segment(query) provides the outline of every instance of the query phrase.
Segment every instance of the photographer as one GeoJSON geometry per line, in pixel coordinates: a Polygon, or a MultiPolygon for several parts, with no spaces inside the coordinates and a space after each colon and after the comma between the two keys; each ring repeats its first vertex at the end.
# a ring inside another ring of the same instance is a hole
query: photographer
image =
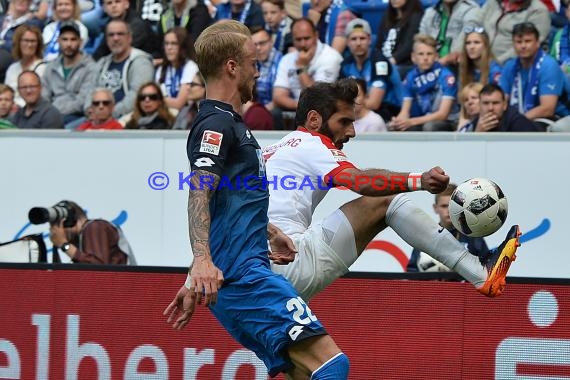
{"type": "Polygon", "coordinates": [[[37,224],[50,222],[50,239],[54,246],[69,256],[72,261],[76,263],[109,264],[136,264],[129,245],[120,228],[105,220],[101,219],[89,220],[81,207],[74,202],[63,200],[51,208],[34,208],[30,210],[29,218],[32,223],[37,224]]]}

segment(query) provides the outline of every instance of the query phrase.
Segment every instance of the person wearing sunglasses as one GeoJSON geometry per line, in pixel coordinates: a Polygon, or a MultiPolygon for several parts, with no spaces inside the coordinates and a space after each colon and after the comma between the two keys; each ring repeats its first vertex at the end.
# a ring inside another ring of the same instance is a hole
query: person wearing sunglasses
{"type": "Polygon", "coordinates": [[[498,84],[502,69],[501,65],[495,60],[492,52],[488,35],[481,26],[476,26],[472,27],[468,27],[464,29],[464,43],[460,59],[459,70],[459,92],[461,93],[464,87],[470,83],[475,82],[479,82],[483,85],[489,83],[493,83],[498,84]]]}
{"type": "Polygon", "coordinates": [[[99,88],[94,91],[91,100],[91,106],[89,110],[89,120],[79,126],[76,130],[81,131],[97,129],[98,130],[118,130],[123,129],[122,125],[115,119],[114,119],[112,115],[115,104],[113,94],[110,90],[103,88],[99,88]]]}
{"type": "Polygon", "coordinates": [[[551,19],[548,9],[541,0],[487,0],[478,12],[476,18],[475,22],[483,27],[489,36],[492,51],[498,62],[503,65],[511,58],[516,57],[512,39],[512,32],[514,25],[525,22],[533,23],[539,31],[539,39],[542,44],[548,38],[551,27],[551,19]]]}
{"type": "Polygon", "coordinates": [[[169,111],[165,103],[160,87],[154,82],[150,82],[143,85],[137,93],[137,98],[131,119],[125,126],[126,129],[171,129],[174,122],[175,118],[169,111]]]}

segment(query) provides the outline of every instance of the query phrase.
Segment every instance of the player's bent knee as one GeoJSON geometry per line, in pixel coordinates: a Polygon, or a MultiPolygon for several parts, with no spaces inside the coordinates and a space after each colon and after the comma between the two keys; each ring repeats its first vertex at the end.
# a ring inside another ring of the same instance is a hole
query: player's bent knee
{"type": "Polygon", "coordinates": [[[339,353],[329,360],[316,370],[312,373],[311,380],[342,380],[348,378],[349,369],[350,365],[348,357],[343,353],[339,353]]]}

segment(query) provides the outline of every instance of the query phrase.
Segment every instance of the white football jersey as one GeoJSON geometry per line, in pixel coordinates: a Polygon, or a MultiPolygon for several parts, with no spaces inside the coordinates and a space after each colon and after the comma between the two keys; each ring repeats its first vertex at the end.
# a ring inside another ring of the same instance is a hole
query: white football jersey
{"type": "Polygon", "coordinates": [[[355,167],[341,150],[335,147],[330,137],[314,132],[310,132],[305,129],[300,129],[290,133],[278,142],[263,149],[263,156],[266,162],[266,172],[270,197],[268,214],[270,223],[275,225],[288,235],[304,232],[311,223],[313,212],[332,186],[332,178],[345,169],[355,167]]]}

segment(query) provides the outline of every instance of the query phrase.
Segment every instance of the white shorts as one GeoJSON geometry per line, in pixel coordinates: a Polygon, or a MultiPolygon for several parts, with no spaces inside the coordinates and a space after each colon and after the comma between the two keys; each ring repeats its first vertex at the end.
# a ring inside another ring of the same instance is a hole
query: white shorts
{"type": "Polygon", "coordinates": [[[320,222],[312,225],[303,233],[290,236],[293,241],[298,252],[294,262],[287,265],[270,264],[273,272],[281,274],[291,282],[303,299],[307,301],[339,277],[348,272],[348,268],[356,261],[357,255],[354,232],[350,223],[343,212],[338,209],[320,222]]]}

